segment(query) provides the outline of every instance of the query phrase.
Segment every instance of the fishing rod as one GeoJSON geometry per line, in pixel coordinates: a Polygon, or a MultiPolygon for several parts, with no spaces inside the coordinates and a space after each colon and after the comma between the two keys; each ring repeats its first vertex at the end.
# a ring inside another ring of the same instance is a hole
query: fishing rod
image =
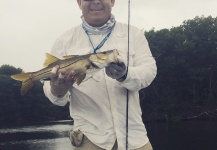
{"type": "MultiPolygon", "coordinates": [[[[131,9],[130,4],[131,6],[130,0],[128,0],[128,44],[127,48],[128,46],[127,59],[127,72],[128,74],[129,59],[130,44],[130,38],[129,40],[130,36],[130,7],[131,9]]],[[[128,120],[129,106],[129,91],[127,88],[126,99],[126,150],[128,150],[128,127],[129,129],[128,124],[128,120]]]]}

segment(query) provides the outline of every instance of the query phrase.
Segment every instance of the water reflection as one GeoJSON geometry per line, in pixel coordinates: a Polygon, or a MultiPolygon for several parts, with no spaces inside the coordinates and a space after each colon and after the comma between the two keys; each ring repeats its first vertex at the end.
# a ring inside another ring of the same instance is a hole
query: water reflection
{"type": "Polygon", "coordinates": [[[0,150],[64,150],[72,150],[72,147],[70,142],[68,138],[68,131],[73,129],[72,128],[72,122],[70,121],[60,121],[56,122],[48,122],[41,124],[37,124],[25,126],[13,127],[14,126],[7,127],[5,126],[0,128],[0,150]]]}
{"type": "MultiPolygon", "coordinates": [[[[154,150],[217,150],[217,141],[216,143],[217,136],[217,121],[192,121],[188,122],[166,123],[167,122],[159,123],[146,123],[147,132],[153,146],[154,150]]],[[[68,131],[72,129],[72,121],[60,121],[58,122],[48,122],[31,124],[23,126],[0,126],[0,150],[72,150],[72,147],[68,137],[68,131]]]]}
{"type": "Polygon", "coordinates": [[[21,126],[20,127],[14,126],[16,127],[12,126],[8,126],[10,127],[3,126],[1,130],[0,128],[0,134],[9,133],[28,132],[26,133],[31,132],[44,132],[44,131],[48,132],[53,131],[51,132],[55,131],[59,132],[64,131],[67,129],[71,130],[70,129],[73,127],[69,124],[71,123],[72,125],[71,121],[64,121],[66,122],[61,121],[57,121],[55,122],[45,122],[42,124],[43,123],[38,124],[36,123],[33,125],[23,126],[25,127],[21,126]]]}
{"type": "Polygon", "coordinates": [[[70,143],[68,139],[69,138],[57,138],[55,139],[42,139],[32,140],[18,141],[14,141],[3,143],[0,144],[0,149],[3,150],[64,150],[72,150],[71,144],[70,143]]]}

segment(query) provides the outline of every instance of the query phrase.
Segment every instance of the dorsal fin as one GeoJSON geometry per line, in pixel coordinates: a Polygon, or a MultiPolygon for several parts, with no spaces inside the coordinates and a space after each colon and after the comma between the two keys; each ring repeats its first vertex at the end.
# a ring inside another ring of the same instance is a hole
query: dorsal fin
{"type": "Polygon", "coordinates": [[[68,56],[63,56],[64,59],[67,59],[77,57],[79,55],[66,55],[68,56]]]}
{"type": "Polygon", "coordinates": [[[59,60],[58,58],[48,53],[46,53],[46,58],[43,65],[45,66],[43,67],[46,67],[55,62],[59,60]]]}

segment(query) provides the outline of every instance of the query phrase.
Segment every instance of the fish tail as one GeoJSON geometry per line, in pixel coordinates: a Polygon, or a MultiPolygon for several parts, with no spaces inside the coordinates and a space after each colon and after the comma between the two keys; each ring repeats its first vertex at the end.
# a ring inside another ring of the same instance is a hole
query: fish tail
{"type": "Polygon", "coordinates": [[[16,74],[11,76],[11,78],[16,79],[14,80],[22,81],[21,94],[24,95],[33,87],[35,81],[33,80],[34,74],[32,73],[23,73],[19,74],[16,74]]]}
{"type": "Polygon", "coordinates": [[[15,80],[21,81],[25,81],[29,79],[32,75],[32,73],[19,73],[21,74],[16,74],[11,76],[11,78],[13,78],[15,80]]]}

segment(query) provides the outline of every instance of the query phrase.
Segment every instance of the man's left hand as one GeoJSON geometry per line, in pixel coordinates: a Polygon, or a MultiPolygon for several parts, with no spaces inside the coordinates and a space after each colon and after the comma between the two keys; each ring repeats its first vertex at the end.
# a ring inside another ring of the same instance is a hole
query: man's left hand
{"type": "Polygon", "coordinates": [[[119,81],[121,81],[125,80],[125,78],[122,80],[118,80],[120,79],[124,76],[126,75],[127,71],[126,65],[122,62],[117,62],[119,63],[110,63],[109,66],[106,67],[106,74],[113,79],[115,79],[119,81]]]}

